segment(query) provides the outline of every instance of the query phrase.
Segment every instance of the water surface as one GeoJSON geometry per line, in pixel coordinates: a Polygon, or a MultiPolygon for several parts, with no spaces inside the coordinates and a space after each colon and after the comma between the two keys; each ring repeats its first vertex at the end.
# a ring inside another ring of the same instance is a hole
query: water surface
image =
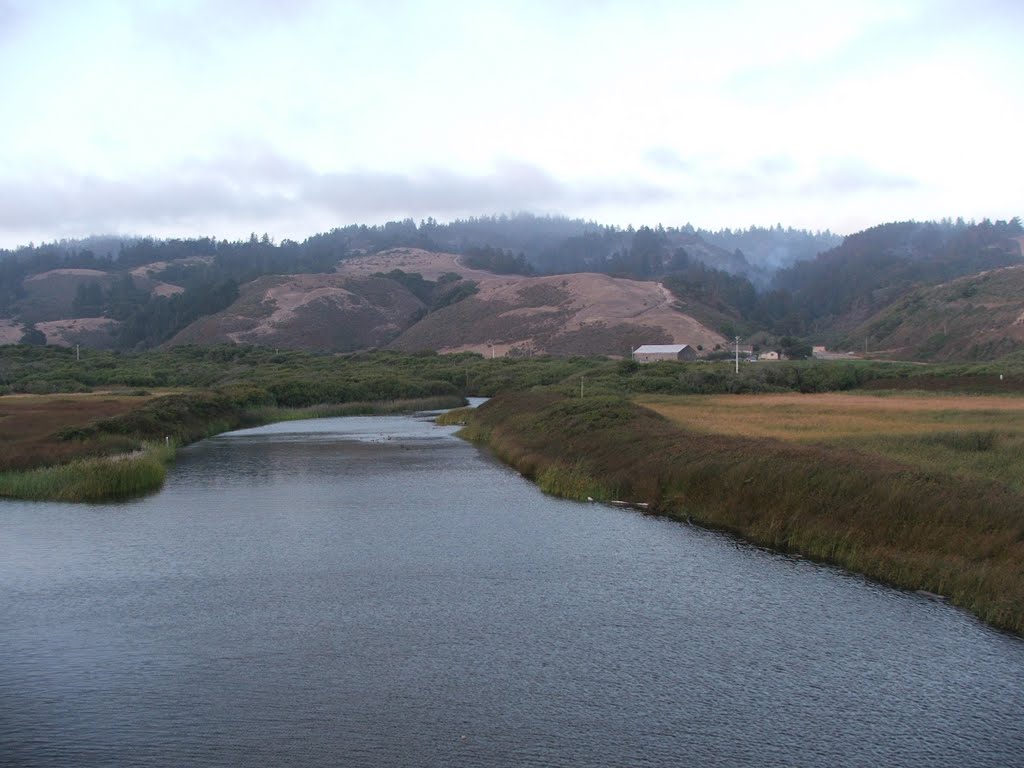
{"type": "Polygon", "coordinates": [[[936,766],[1024,766],[1024,643],[950,607],[813,564],[773,555],[712,533],[614,508],[552,499],[439,426],[408,417],[366,417],[287,423],[224,435],[183,450],[162,493],[131,503],[93,506],[0,502],[0,764],[26,766],[196,765],[423,766],[936,766]]]}

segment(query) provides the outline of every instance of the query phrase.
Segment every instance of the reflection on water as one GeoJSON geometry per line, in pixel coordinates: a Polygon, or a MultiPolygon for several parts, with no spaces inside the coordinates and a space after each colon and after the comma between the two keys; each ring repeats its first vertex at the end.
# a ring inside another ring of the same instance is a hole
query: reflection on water
{"type": "Polygon", "coordinates": [[[666,766],[673,765],[1021,765],[1024,757],[1024,642],[985,627],[963,612],[826,568],[738,545],[726,537],[616,509],[552,499],[441,428],[409,417],[374,417],[284,423],[222,436],[184,450],[162,494],[126,504],[87,506],[5,502],[0,505],[0,765],[160,765],[666,766]]]}

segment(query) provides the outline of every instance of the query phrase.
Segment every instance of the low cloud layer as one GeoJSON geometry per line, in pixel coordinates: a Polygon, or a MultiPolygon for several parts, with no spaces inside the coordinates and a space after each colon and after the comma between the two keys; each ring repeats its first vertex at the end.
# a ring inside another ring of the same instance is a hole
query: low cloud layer
{"type": "Polygon", "coordinates": [[[325,213],[337,224],[380,221],[389,218],[434,216],[441,219],[514,210],[571,211],[583,207],[645,204],[669,199],[670,191],[657,185],[598,180],[567,183],[530,164],[505,163],[484,174],[462,174],[436,169],[407,174],[366,170],[320,172],[267,150],[255,153],[232,153],[213,161],[191,161],[169,172],[129,180],[87,175],[0,181],[0,229],[9,232],[53,232],[64,236],[100,232],[130,231],[143,233],[176,224],[191,230],[207,228],[225,220],[264,221],[294,231],[289,222],[322,219],[325,213]]]}
{"type": "Polygon", "coordinates": [[[299,238],[333,226],[432,216],[440,220],[521,210],[581,215],[596,209],[653,211],[636,223],[700,223],[700,207],[743,203],[747,210],[762,210],[781,201],[814,198],[821,205],[848,205],[862,198],[913,191],[920,183],[907,176],[884,173],[854,158],[832,158],[805,169],[787,155],[769,155],[736,168],[705,157],[686,161],[665,147],[648,150],[644,159],[663,173],[662,181],[655,183],[596,178],[566,182],[530,163],[505,162],[484,173],[470,174],[431,168],[408,174],[373,170],[319,171],[262,145],[241,143],[213,160],[192,159],[172,169],[134,178],[107,178],[95,174],[36,176],[15,181],[0,179],[0,244],[9,247],[32,240],[81,236],[98,233],[237,235],[254,229],[299,238]]]}
{"type": "Polygon", "coordinates": [[[0,104],[0,246],[97,232],[234,237],[252,230],[296,238],[340,224],[429,216],[441,219],[518,210],[581,216],[613,224],[732,226],[777,223],[851,231],[888,220],[950,216],[1008,218],[1018,214],[1024,194],[1024,155],[1016,151],[1024,110],[1017,95],[1024,58],[1017,34],[1023,6],[1006,0],[835,3],[663,2],[481,3],[464,0],[391,4],[318,0],[183,0],[179,2],[110,3],[105,0],[0,0],[0,104]],[[521,56],[494,42],[499,37],[530,42],[521,56]]]}

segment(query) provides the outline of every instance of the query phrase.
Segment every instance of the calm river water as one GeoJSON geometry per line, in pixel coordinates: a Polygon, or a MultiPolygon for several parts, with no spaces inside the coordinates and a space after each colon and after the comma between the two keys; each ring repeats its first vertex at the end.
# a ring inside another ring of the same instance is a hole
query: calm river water
{"type": "Polygon", "coordinates": [[[162,493],[136,502],[99,506],[0,502],[0,765],[30,766],[1024,766],[1024,641],[989,629],[961,611],[824,567],[739,545],[727,537],[614,508],[552,499],[443,428],[410,416],[294,422],[224,435],[184,450],[162,493]]]}

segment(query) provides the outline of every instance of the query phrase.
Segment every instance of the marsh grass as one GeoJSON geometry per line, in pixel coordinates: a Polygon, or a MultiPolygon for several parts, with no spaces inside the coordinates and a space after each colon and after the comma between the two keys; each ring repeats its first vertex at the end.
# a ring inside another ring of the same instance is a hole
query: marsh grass
{"type": "Polygon", "coordinates": [[[435,423],[444,426],[465,426],[472,416],[472,411],[476,409],[469,407],[459,407],[444,411],[435,417],[435,423]]]}
{"type": "Polygon", "coordinates": [[[614,491],[596,478],[582,460],[570,464],[556,463],[545,466],[536,477],[537,484],[545,493],[578,500],[596,500],[601,501],[615,499],[614,491]]]}
{"type": "Polygon", "coordinates": [[[248,414],[251,419],[264,423],[333,417],[400,414],[457,408],[465,404],[465,399],[460,396],[442,396],[425,398],[403,399],[391,401],[374,401],[332,404],[328,403],[296,408],[269,406],[248,409],[248,414]]]}
{"type": "MultiPolygon", "coordinates": [[[[499,396],[478,409],[462,434],[489,444],[497,455],[552,492],[575,498],[602,497],[587,485],[593,479],[620,499],[649,503],[655,512],[734,532],[759,544],[834,563],[897,586],[939,593],[996,625],[1024,633],[1024,495],[1007,483],[990,481],[983,473],[941,471],[922,464],[820,441],[710,432],[688,428],[628,401],[603,398],[570,401],[549,391],[499,396]]],[[[933,450],[935,467],[951,461],[950,455],[994,460],[1011,441],[998,432],[987,450],[988,436],[950,437],[948,427],[910,435],[909,451],[933,450]]],[[[856,418],[853,440],[866,439],[856,418]]]]}
{"type": "Polygon", "coordinates": [[[26,471],[0,473],[0,496],[31,500],[45,500],[75,502],[95,502],[113,499],[125,499],[150,493],[162,487],[166,474],[166,465],[174,456],[174,446],[147,446],[142,450],[125,455],[76,460],[65,464],[26,471]]]}

